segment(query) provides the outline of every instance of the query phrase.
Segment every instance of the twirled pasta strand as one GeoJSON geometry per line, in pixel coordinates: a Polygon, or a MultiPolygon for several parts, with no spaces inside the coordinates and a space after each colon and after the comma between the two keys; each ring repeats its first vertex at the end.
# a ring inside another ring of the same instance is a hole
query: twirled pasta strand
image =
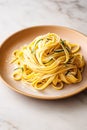
{"type": "Polygon", "coordinates": [[[33,87],[38,90],[42,90],[46,88],[51,84],[55,89],[60,90],[58,89],[63,89],[65,83],[68,84],[77,83],[81,81],[82,79],[82,71],[85,64],[85,62],[83,56],[79,53],[78,52],[80,48],[78,44],[74,43],[73,44],[68,41],[60,39],[60,37],[56,34],[52,33],[48,33],[48,34],[40,36],[39,36],[32,41],[29,45],[25,46],[18,50],[15,50],[13,53],[13,58],[11,62],[12,64],[14,61],[17,66],[17,68],[15,68],[13,74],[13,78],[16,80],[23,80],[32,84],[33,87]]]}

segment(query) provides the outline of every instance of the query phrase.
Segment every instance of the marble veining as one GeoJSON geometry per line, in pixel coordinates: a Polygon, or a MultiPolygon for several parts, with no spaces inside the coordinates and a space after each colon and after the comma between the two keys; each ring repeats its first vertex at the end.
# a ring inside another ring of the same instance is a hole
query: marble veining
{"type": "Polygon", "coordinates": [[[1,118],[0,119],[0,130],[19,130],[17,127],[7,120],[5,120],[1,118]]]}
{"type": "Polygon", "coordinates": [[[65,14],[71,19],[79,20],[80,21],[87,22],[87,20],[85,17],[84,19],[80,16],[82,15],[78,15],[78,13],[76,13],[78,9],[80,14],[82,11],[83,14],[83,11],[86,17],[87,13],[86,15],[85,13],[87,9],[87,5],[85,6],[82,5],[82,2],[81,4],[79,0],[69,1],[63,1],[59,0],[61,1],[57,0],[54,0],[54,1],[56,4],[58,8],[58,11],[65,14]],[[71,5],[71,6],[70,7],[70,5],[71,5]],[[66,10],[66,8],[67,8],[67,9],[66,10]]]}

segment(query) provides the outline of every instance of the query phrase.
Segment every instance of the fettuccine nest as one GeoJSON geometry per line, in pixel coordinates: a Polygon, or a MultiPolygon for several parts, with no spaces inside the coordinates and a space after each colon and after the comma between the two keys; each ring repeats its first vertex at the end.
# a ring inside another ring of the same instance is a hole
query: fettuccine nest
{"type": "Polygon", "coordinates": [[[83,58],[82,54],[78,53],[78,52],[80,48],[78,44],[72,43],[71,43],[68,41],[60,39],[60,37],[56,34],[52,33],[48,33],[48,34],[36,37],[29,45],[21,47],[19,50],[15,50],[13,53],[13,58],[11,62],[12,63],[14,62],[17,66],[14,70],[13,74],[13,78],[16,80],[22,80],[27,82],[31,84],[35,89],[40,90],[46,89],[50,84],[56,89],[63,89],[65,83],[66,84],[79,83],[82,79],[82,74],[83,68],[85,64],[84,58],[83,58]]]}

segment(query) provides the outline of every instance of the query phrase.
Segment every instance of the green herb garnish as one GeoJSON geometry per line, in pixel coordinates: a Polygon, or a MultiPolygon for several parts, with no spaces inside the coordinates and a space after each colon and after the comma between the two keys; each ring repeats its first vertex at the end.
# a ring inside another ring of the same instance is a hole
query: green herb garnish
{"type": "Polygon", "coordinates": [[[60,40],[62,42],[59,42],[63,45],[65,45],[65,40],[64,42],[61,38],[60,40]]]}
{"type": "Polygon", "coordinates": [[[33,50],[32,48],[31,53],[34,53],[34,49],[39,42],[43,40],[44,39],[39,39],[34,45],[33,50]]]}
{"type": "Polygon", "coordinates": [[[21,69],[23,71],[24,70],[23,67],[18,67],[13,70],[21,69]]]}
{"type": "Polygon", "coordinates": [[[69,70],[64,74],[67,75],[70,71],[69,70]]]}
{"type": "Polygon", "coordinates": [[[47,40],[52,40],[49,38],[47,38],[47,40]]]}
{"type": "Polygon", "coordinates": [[[59,50],[54,50],[54,52],[63,52],[65,50],[61,49],[57,49],[59,50]]]}
{"type": "Polygon", "coordinates": [[[39,39],[35,44],[34,48],[41,40],[42,40],[44,39],[39,39]]]}

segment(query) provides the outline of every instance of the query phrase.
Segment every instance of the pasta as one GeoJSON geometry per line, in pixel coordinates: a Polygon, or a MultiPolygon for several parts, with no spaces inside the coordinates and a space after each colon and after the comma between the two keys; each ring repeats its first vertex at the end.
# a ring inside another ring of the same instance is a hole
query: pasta
{"type": "Polygon", "coordinates": [[[57,34],[53,33],[48,33],[48,34],[36,37],[31,43],[25,46],[24,46],[18,50],[15,50],[13,53],[13,58],[11,62],[11,63],[15,63],[17,67],[14,70],[13,74],[13,78],[18,81],[21,80],[25,81],[28,83],[32,84],[32,85],[35,89],[40,90],[46,89],[50,84],[53,88],[58,90],[63,89],[65,83],[66,84],[72,84],[80,82],[82,79],[82,74],[83,68],[85,64],[84,58],[83,58],[82,54],[78,53],[79,49],[80,51],[80,47],[78,44],[74,43],[73,44],[66,40],[62,40],[57,34]]]}

